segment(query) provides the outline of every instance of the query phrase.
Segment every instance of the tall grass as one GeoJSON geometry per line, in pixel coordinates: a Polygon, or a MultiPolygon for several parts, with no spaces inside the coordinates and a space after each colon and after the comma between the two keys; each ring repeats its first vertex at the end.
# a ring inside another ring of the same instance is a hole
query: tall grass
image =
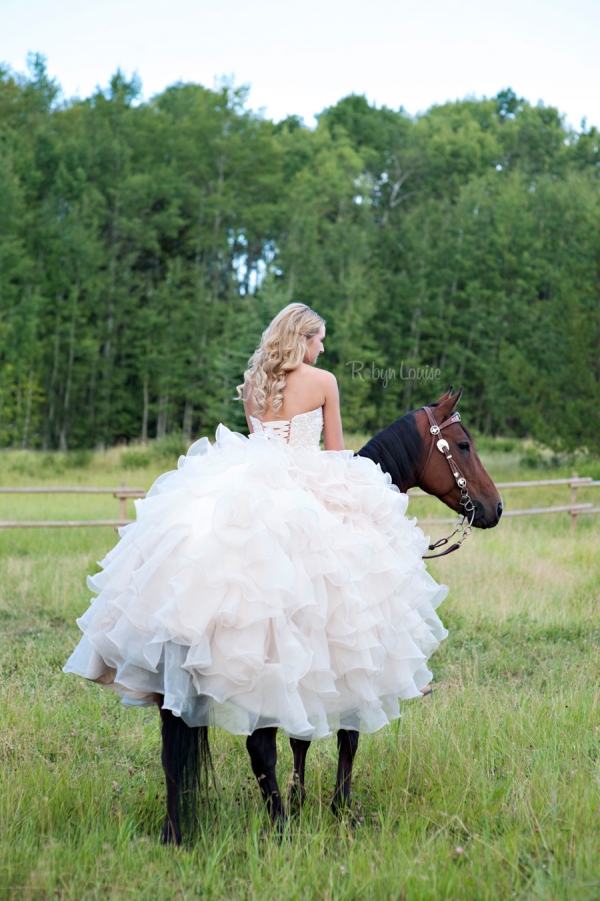
{"type": "MultiPolygon", "coordinates": [[[[430,563],[434,576],[452,587],[440,614],[451,633],[432,660],[437,689],[429,698],[405,704],[402,720],[373,736],[361,738],[353,793],[360,826],[334,820],[329,810],[336,765],[334,739],[315,743],[308,754],[308,800],[301,816],[291,823],[289,839],[279,843],[270,833],[242,740],[217,731],[212,734],[218,790],[204,804],[202,836],[194,847],[177,850],[161,848],[158,839],[165,805],[156,710],[124,710],[112,694],[60,671],[79,635],[75,620],[89,602],[84,579],[115,541],[114,531],[99,529],[0,532],[1,706],[0,897],[8,899],[153,899],[329,899],[583,899],[599,899],[600,720],[597,682],[599,667],[600,517],[581,518],[573,535],[566,515],[504,522],[494,531],[474,534],[459,553],[430,563]]],[[[3,483],[148,484],[161,468],[156,460],[123,472],[122,451],[114,450],[75,465],[68,458],[50,463],[26,454],[3,455],[3,483]]],[[[116,514],[115,499],[58,497],[39,502],[5,495],[1,518],[62,518],[116,514]]],[[[536,476],[518,447],[486,457],[492,475],[504,479],[536,476]]],[[[566,501],[569,489],[538,495],[533,488],[526,504],[566,501]]],[[[292,756],[283,737],[280,742],[280,782],[288,782],[292,756]]],[[[410,502],[417,515],[441,515],[435,500],[410,502]]],[[[525,507],[525,499],[515,493],[507,501],[525,507]]]]}

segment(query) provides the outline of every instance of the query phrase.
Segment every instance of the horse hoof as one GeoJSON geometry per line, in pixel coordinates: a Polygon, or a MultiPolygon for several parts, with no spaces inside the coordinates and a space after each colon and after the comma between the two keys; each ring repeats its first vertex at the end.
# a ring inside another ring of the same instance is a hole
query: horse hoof
{"type": "Polygon", "coordinates": [[[334,800],[331,805],[331,809],[333,814],[339,821],[343,822],[352,828],[358,828],[362,826],[365,818],[354,813],[348,805],[337,803],[334,800]]]}
{"type": "Polygon", "coordinates": [[[274,826],[274,833],[279,843],[281,844],[292,840],[291,821],[287,818],[278,821],[274,826]]]}
{"type": "Polygon", "coordinates": [[[271,834],[281,840],[289,831],[287,814],[283,806],[280,802],[270,809],[271,834]]]}
{"type": "Polygon", "coordinates": [[[302,807],[306,798],[306,791],[304,787],[297,783],[291,784],[289,795],[289,804],[291,808],[297,809],[302,807]]]}
{"type": "Polygon", "coordinates": [[[181,834],[177,831],[174,830],[171,821],[166,817],[161,836],[161,844],[179,846],[182,844],[181,834]]]}

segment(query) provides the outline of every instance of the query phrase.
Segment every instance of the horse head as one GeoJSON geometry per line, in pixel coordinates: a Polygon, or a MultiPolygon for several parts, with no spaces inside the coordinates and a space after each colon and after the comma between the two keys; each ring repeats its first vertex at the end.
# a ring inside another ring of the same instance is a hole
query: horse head
{"type": "Polygon", "coordinates": [[[472,526],[483,529],[496,527],[500,519],[503,507],[499,493],[477,454],[472,436],[462,423],[455,409],[462,393],[462,388],[454,395],[451,387],[442,397],[428,406],[407,414],[376,435],[357,454],[371,459],[390,475],[393,483],[403,492],[416,485],[429,494],[437,497],[456,513],[465,513],[465,496],[474,505],[472,526]]]}
{"type": "Polygon", "coordinates": [[[472,526],[483,529],[496,527],[500,519],[503,507],[501,498],[491,478],[483,466],[475,448],[474,440],[455,410],[463,389],[452,395],[451,387],[440,399],[415,413],[415,421],[423,441],[425,457],[422,468],[419,472],[417,485],[429,494],[433,494],[454,511],[460,513],[465,513],[463,500],[466,491],[474,508],[472,526]]]}

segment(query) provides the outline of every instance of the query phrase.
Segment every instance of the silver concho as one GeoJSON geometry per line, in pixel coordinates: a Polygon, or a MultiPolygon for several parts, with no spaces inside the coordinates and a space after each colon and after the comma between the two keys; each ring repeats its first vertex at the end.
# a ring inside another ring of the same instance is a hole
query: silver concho
{"type": "Polygon", "coordinates": [[[434,425],[430,427],[430,433],[433,435],[437,435],[440,433],[440,429],[438,425],[434,425]]]}

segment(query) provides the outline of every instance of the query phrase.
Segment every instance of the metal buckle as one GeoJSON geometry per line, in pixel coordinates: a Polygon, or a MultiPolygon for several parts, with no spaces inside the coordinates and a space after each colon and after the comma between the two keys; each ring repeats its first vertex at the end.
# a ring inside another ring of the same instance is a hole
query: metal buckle
{"type": "Polygon", "coordinates": [[[449,450],[449,445],[447,441],[443,438],[437,441],[437,447],[440,452],[444,453],[444,450],[449,450]]]}

